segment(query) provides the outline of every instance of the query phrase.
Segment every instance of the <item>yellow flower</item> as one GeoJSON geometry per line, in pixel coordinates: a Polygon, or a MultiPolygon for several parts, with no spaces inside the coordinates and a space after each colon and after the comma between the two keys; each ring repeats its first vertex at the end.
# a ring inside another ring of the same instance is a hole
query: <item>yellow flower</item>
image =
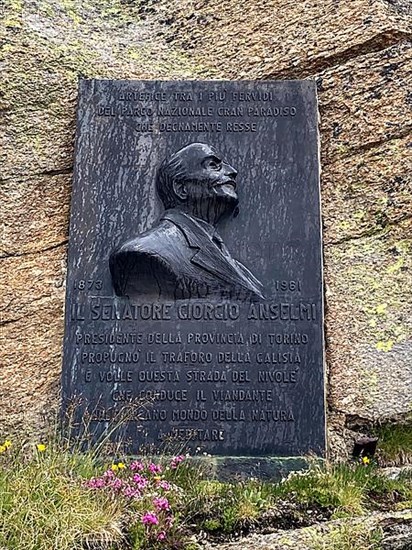
{"type": "Polygon", "coordinates": [[[162,478],[162,476],[157,475],[156,477],[155,475],[153,479],[156,481],[160,481],[162,478]]]}
{"type": "Polygon", "coordinates": [[[5,446],[7,450],[9,448],[12,446],[12,442],[9,440],[5,440],[4,445],[3,443],[4,448],[5,446]]]}
{"type": "Polygon", "coordinates": [[[41,443],[36,445],[38,451],[40,452],[44,452],[46,449],[46,445],[41,443]]]}
{"type": "Polygon", "coordinates": [[[362,459],[363,464],[367,465],[368,464],[370,463],[370,459],[366,456],[365,455],[362,459]]]}
{"type": "Polygon", "coordinates": [[[116,464],[112,464],[111,466],[111,470],[113,471],[117,471],[118,469],[118,465],[116,464]]]}
{"type": "Polygon", "coordinates": [[[124,463],[120,462],[117,464],[118,469],[125,469],[126,467],[124,463]]]}
{"type": "Polygon", "coordinates": [[[8,448],[4,445],[0,445],[0,454],[5,452],[7,449],[8,448]]]}

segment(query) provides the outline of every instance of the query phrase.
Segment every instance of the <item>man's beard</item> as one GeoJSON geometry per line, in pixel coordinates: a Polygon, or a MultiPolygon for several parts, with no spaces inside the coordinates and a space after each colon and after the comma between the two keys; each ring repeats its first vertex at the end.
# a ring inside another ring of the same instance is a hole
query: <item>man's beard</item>
{"type": "Polygon", "coordinates": [[[207,188],[204,187],[205,182],[192,180],[189,185],[194,192],[190,194],[187,202],[187,206],[194,216],[198,217],[212,224],[215,224],[224,219],[230,218],[231,216],[235,217],[239,214],[239,209],[238,205],[239,201],[236,192],[232,195],[222,190],[224,183],[213,186],[209,183],[207,188]],[[203,189],[203,193],[198,192],[203,189]]]}
{"type": "Polygon", "coordinates": [[[239,214],[239,200],[237,196],[230,195],[225,193],[220,193],[216,192],[217,187],[215,190],[215,200],[218,208],[222,211],[221,215],[219,219],[228,218],[232,216],[235,217],[239,214]]]}

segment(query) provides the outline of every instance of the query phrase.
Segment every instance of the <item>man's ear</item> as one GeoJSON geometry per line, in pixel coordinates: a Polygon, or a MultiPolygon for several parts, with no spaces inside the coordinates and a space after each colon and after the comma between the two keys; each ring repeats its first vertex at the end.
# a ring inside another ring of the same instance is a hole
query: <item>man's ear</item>
{"type": "Polygon", "coordinates": [[[188,192],[186,182],[182,181],[174,181],[173,184],[173,189],[175,196],[177,196],[180,200],[185,201],[187,200],[188,192]]]}

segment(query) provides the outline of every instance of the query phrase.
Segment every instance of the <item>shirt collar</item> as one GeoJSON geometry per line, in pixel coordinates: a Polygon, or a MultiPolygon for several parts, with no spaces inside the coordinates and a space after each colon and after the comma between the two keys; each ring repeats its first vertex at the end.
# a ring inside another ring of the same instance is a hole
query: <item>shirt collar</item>
{"type": "Polygon", "coordinates": [[[221,242],[222,240],[215,227],[207,222],[203,220],[192,215],[177,209],[170,209],[165,212],[163,216],[167,217],[169,214],[173,217],[176,215],[180,217],[187,218],[193,223],[194,223],[204,231],[211,240],[214,238],[221,242]]]}

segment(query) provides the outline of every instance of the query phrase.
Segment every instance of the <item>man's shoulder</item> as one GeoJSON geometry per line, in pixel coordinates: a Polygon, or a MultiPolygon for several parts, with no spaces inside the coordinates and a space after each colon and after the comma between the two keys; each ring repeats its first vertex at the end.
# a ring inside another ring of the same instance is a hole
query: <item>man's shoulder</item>
{"type": "Polygon", "coordinates": [[[174,286],[180,272],[180,266],[185,260],[187,254],[184,244],[182,247],[182,236],[178,228],[166,220],[162,220],[159,224],[148,231],[126,241],[111,253],[109,263],[113,284],[117,295],[131,295],[145,293],[151,294],[159,291],[159,284],[162,288],[162,292],[168,292],[170,286],[174,286]]]}
{"type": "Polygon", "coordinates": [[[185,241],[180,231],[174,224],[167,220],[161,220],[158,225],[136,237],[130,239],[123,243],[118,249],[113,252],[112,256],[116,257],[125,255],[142,256],[152,256],[156,257],[169,255],[171,247],[176,246],[176,243],[185,241]]]}

